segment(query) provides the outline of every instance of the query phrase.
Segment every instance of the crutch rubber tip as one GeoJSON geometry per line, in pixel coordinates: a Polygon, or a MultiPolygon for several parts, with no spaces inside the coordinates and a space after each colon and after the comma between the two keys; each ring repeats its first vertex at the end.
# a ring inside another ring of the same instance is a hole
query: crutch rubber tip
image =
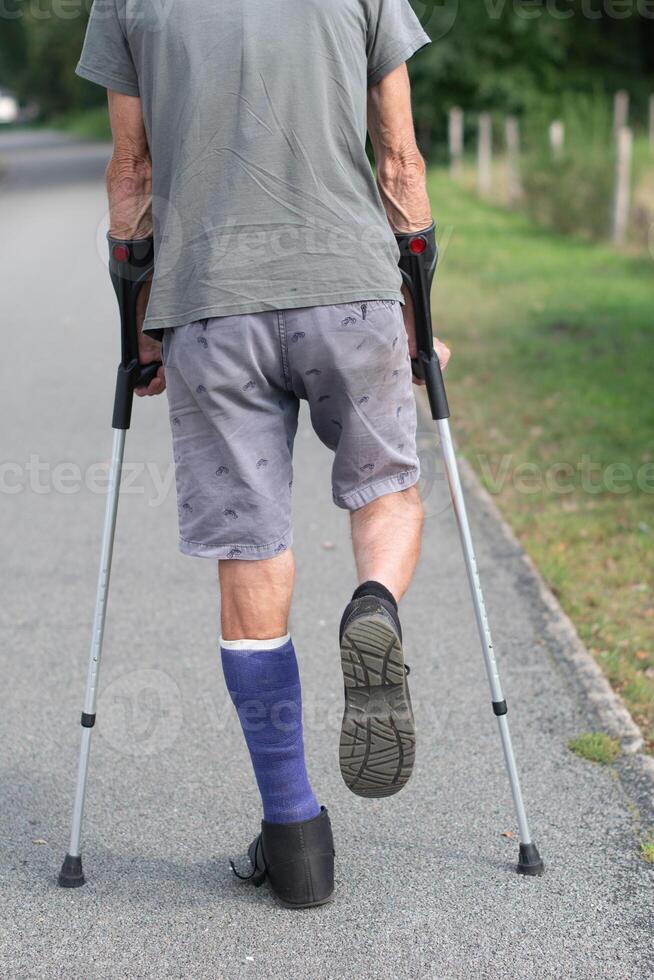
{"type": "Polygon", "coordinates": [[[529,876],[538,876],[544,874],[544,864],[540,856],[537,848],[535,844],[530,843],[528,844],[520,844],[519,853],[519,860],[517,868],[518,873],[529,876]]]}
{"type": "Polygon", "coordinates": [[[81,887],[86,882],[83,873],[81,856],[73,856],[67,854],[62,865],[58,878],[58,883],[61,887],[70,888],[81,887]]]}

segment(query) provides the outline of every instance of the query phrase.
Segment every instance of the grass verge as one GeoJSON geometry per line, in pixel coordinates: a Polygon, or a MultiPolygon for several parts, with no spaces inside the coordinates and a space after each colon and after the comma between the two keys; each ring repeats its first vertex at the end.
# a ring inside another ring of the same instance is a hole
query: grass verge
{"type": "Polygon", "coordinates": [[[439,223],[442,259],[433,304],[438,333],[453,349],[449,386],[454,428],[464,452],[576,626],[586,644],[644,731],[649,751],[654,749],[654,404],[651,390],[654,372],[654,277],[651,257],[630,257],[603,246],[563,237],[533,226],[525,216],[483,203],[439,171],[430,173],[430,193],[439,223]]]}
{"type": "Polygon", "coordinates": [[[608,765],[616,759],[620,751],[620,746],[617,741],[604,733],[585,733],[571,740],[568,744],[568,748],[574,753],[587,760],[598,763],[608,765]]]}

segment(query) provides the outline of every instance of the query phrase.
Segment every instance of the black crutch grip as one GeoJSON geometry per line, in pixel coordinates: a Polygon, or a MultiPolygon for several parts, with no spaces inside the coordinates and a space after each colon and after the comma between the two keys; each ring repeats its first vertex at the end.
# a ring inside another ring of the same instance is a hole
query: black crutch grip
{"type": "Polygon", "coordinates": [[[450,414],[448,401],[440,361],[434,351],[431,358],[425,359],[421,353],[417,361],[422,373],[415,376],[422,377],[425,381],[431,413],[434,420],[441,420],[449,418],[450,414]]]}
{"type": "Polygon", "coordinates": [[[121,361],[118,368],[112,425],[116,429],[128,429],[130,425],[134,389],[147,386],[156,376],[161,365],[160,361],[140,365],[138,350],[137,303],[140,292],[146,282],[151,278],[154,267],[154,246],[152,238],[131,240],[117,239],[108,234],[109,252],[109,271],[118,302],[121,325],[121,361]]]}
{"type": "Polygon", "coordinates": [[[416,377],[425,380],[433,420],[447,419],[450,414],[440,363],[434,349],[434,340],[430,299],[431,288],[436,270],[438,258],[435,222],[427,228],[415,233],[399,233],[395,235],[400,253],[399,266],[405,283],[413,301],[416,331],[417,357],[412,360],[413,370],[416,377]]]}

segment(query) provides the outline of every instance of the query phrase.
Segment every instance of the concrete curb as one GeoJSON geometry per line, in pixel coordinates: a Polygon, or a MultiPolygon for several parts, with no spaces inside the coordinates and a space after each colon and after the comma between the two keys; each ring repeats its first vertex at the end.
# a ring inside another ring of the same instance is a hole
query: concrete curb
{"type": "Polygon", "coordinates": [[[574,626],[545,582],[532,560],[526,553],[490,495],[482,485],[472,467],[465,458],[459,457],[461,479],[467,496],[474,499],[497,524],[506,540],[518,554],[547,612],[547,626],[552,638],[556,641],[557,652],[604,731],[619,741],[624,752],[638,762],[638,768],[651,784],[654,791],[654,758],[642,752],[644,741],[642,733],[617,693],[613,690],[596,662],[585,647],[574,626]]]}

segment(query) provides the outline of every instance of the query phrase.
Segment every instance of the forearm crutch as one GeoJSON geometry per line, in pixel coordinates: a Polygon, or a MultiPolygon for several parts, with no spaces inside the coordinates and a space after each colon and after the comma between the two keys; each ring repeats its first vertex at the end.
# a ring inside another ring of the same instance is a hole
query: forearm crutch
{"type": "Polygon", "coordinates": [[[154,265],[153,239],[121,240],[109,237],[109,271],[118,301],[121,325],[121,359],[117,375],[112,425],[114,431],[95,608],[84,705],[81,717],[82,732],[69,848],[58,877],[59,886],[70,888],[84,885],[81,854],[81,835],[92,732],[96,716],[96,701],[111,570],[112,557],[126,433],[130,426],[134,392],[136,388],[145,387],[154,379],[161,364],[157,362],[141,365],[138,357],[137,300],[142,287],[151,276],[154,265]]]}
{"type": "Polygon", "coordinates": [[[400,267],[404,281],[413,299],[416,327],[417,357],[413,362],[414,374],[425,381],[432,418],[437,423],[450,493],[457,522],[491,694],[493,712],[496,716],[518,822],[520,843],[517,871],[525,875],[541,875],[544,870],[544,864],[531,837],[517,770],[507,716],[507,705],[500,681],[476,560],[449,422],[450,413],[440,363],[435,351],[430,301],[430,293],[438,258],[434,223],[430,227],[418,233],[396,235],[400,253],[400,267]]]}

